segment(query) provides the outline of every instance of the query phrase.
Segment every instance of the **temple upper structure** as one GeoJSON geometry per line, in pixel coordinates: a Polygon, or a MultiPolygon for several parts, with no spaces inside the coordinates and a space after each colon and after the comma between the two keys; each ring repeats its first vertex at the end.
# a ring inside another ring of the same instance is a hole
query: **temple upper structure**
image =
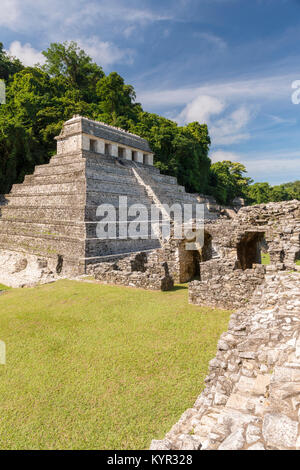
{"type": "Polygon", "coordinates": [[[146,165],[153,166],[153,153],[147,141],[139,136],[128,132],[122,129],[83,117],[79,116],[74,116],[73,118],[64,123],[61,133],[57,138],[57,155],[65,154],[80,151],[89,151],[93,153],[119,158],[146,165]]]}

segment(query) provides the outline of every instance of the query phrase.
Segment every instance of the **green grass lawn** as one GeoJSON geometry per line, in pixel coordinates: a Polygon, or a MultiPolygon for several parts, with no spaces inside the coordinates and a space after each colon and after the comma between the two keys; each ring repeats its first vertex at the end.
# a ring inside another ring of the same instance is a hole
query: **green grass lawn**
{"type": "Polygon", "coordinates": [[[217,341],[221,332],[227,329],[229,312],[198,307],[187,304],[187,289],[179,286],[171,292],[157,292],[65,280],[31,289],[12,289],[0,295],[0,339],[6,342],[8,364],[0,366],[0,449],[143,449],[148,447],[152,438],[161,439],[187,407],[191,407],[202,388],[209,361],[215,354],[217,341]]]}
{"type": "Polygon", "coordinates": [[[7,290],[11,289],[10,288],[0,283],[0,291],[7,290]]]}

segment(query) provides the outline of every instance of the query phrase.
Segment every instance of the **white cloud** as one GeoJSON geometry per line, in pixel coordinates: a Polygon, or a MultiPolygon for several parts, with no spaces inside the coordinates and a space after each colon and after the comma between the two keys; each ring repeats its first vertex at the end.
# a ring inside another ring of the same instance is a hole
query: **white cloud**
{"type": "Polygon", "coordinates": [[[33,48],[29,43],[23,45],[18,41],[14,41],[10,46],[8,51],[10,55],[19,58],[24,65],[29,66],[33,66],[38,63],[42,64],[45,62],[45,58],[42,53],[33,48]]]}
{"type": "Polygon", "coordinates": [[[187,124],[194,121],[208,124],[210,129],[210,134],[214,145],[228,145],[249,139],[249,134],[243,130],[247,125],[251,118],[250,110],[244,106],[241,106],[233,111],[226,114],[227,106],[225,102],[214,96],[204,95],[200,95],[186,105],[179,115],[174,119],[181,124],[187,124]],[[216,119],[215,117],[222,114],[224,115],[219,119],[216,119]]]}
{"type": "Polygon", "coordinates": [[[211,153],[210,157],[213,163],[225,160],[233,161],[242,163],[246,168],[248,172],[248,176],[252,177],[256,181],[267,181],[271,184],[280,184],[288,181],[292,181],[291,174],[294,175],[294,179],[296,179],[300,173],[300,151],[292,151],[281,149],[279,151],[250,154],[251,153],[246,154],[227,151],[220,149],[211,153]]]}
{"type": "Polygon", "coordinates": [[[242,160],[242,156],[236,153],[222,150],[218,150],[213,152],[210,154],[210,157],[213,163],[221,161],[227,160],[235,162],[239,162],[242,160]]]}
{"type": "Polygon", "coordinates": [[[17,20],[19,16],[18,5],[18,0],[1,0],[1,10],[0,21],[0,25],[4,26],[11,27],[14,25],[17,20]]]}
{"type": "Polygon", "coordinates": [[[221,83],[210,83],[199,86],[184,88],[142,91],[138,93],[138,98],[144,105],[155,106],[181,106],[186,104],[201,95],[213,96],[221,100],[230,100],[230,102],[240,102],[241,98],[245,101],[266,100],[272,101],[280,99],[288,100],[289,103],[291,99],[291,84],[295,78],[295,73],[292,74],[265,76],[241,80],[232,81],[221,83]]]}
{"type": "Polygon", "coordinates": [[[104,67],[104,68],[115,63],[119,63],[126,62],[131,64],[133,61],[134,51],[130,49],[121,49],[112,43],[108,41],[102,41],[98,38],[94,36],[90,38],[84,39],[79,39],[76,41],[80,47],[100,65],[104,67]]]}
{"type": "Polygon", "coordinates": [[[140,8],[138,0],[131,2],[134,6],[130,6],[128,1],[125,7],[123,0],[101,0],[97,1],[93,0],[88,1],[84,0],[66,0],[62,3],[61,0],[38,0],[1,0],[1,9],[0,24],[15,31],[28,31],[36,27],[48,32],[52,29],[52,33],[58,32],[61,28],[67,32],[75,26],[78,31],[82,26],[93,25],[105,26],[110,23],[114,24],[121,23],[139,24],[144,25],[148,23],[172,19],[172,15],[157,13],[148,8],[140,8]]]}
{"type": "Polygon", "coordinates": [[[201,39],[205,41],[211,45],[216,47],[217,48],[222,50],[226,48],[227,47],[227,43],[220,37],[214,34],[207,32],[197,32],[193,35],[196,37],[201,39]]]}
{"type": "MultiPolygon", "coordinates": [[[[43,36],[43,42],[40,48],[45,47],[51,42],[58,42],[78,38],[77,42],[83,47],[92,58],[105,68],[112,64],[125,62],[133,64],[134,50],[119,47],[110,39],[104,41],[92,34],[87,40],[87,31],[96,32],[96,28],[102,33],[100,37],[111,38],[115,35],[128,37],[146,25],[155,22],[171,19],[171,15],[158,13],[149,8],[143,8],[137,0],[132,0],[125,3],[121,0],[92,0],[88,1],[84,0],[54,0],[50,2],[46,0],[1,0],[0,26],[25,34],[34,30],[36,37],[43,36]]],[[[35,54],[38,58],[38,62],[42,59],[38,52],[33,49],[29,43],[22,47],[20,43],[13,43],[12,48],[15,55],[23,59],[24,63],[31,65],[35,62],[35,54]]]]}
{"type": "Polygon", "coordinates": [[[225,109],[225,104],[220,100],[212,96],[204,95],[200,95],[194,99],[194,100],[187,104],[176,120],[179,122],[187,123],[195,121],[204,122],[209,122],[211,115],[219,114],[225,109]]]}
{"type": "Polygon", "coordinates": [[[250,137],[249,133],[242,131],[247,125],[252,117],[250,111],[246,107],[242,106],[233,112],[212,124],[210,132],[214,145],[229,145],[240,142],[246,140],[250,137]]]}
{"type": "Polygon", "coordinates": [[[283,153],[281,158],[275,159],[271,156],[265,155],[266,157],[259,159],[246,157],[240,162],[244,164],[248,171],[249,175],[256,181],[262,182],[266,181],[273,185],[295,180],[297,179],[300,172],[300,151],[298,154],[298,158],[289,157],[288,153],[283,153]]]}

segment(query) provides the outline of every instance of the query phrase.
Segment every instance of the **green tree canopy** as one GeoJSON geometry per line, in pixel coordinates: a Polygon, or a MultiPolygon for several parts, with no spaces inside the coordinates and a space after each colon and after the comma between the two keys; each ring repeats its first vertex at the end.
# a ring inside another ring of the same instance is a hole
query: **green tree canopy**
{"type": "Polygon", "coordinates": [[[223,204],[230,204],[235,197],[245,197],[245,193],[249,185],[252,181],[251,178],[244,176],[247,171],[244,165],[238,162],[224,161],[218,162],[211,165],[210,172],[210,180],[211,192],[217,199],[217,200],[223,204]]]}
{"type": "Polygon", "coordinates": [[[21,63],[18,59],[11,57],[7,54],[3,47],[3,43],[0,42],[0,79],[5,79],[3,80],[8,81],[11,76],[12,76],[23,68],[22,64],[21,63]]]}

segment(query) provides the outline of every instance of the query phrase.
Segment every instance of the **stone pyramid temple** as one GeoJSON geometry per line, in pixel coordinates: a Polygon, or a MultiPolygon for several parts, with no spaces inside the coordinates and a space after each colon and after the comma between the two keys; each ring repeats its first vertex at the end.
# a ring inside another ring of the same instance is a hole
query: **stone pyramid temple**
{"type": "MultiPolygon", "coordinates": [[[[48,263],[52,270],[67,275],[86,274],[88,265],[103,262],[130,254],[160,248],[160,240],[148,238],[99,239],[96,232],[98,223],[97,209],[100,204],[110,204],[119,210],[119,196],[126,196],[128,206],[138,203],[143,204],[150,210],[150,205],[199,203],[199,196],[186,193],[184,187],[178,185],[176,178],[160,174],[159,170],[153,166],[153,154],[147,141],[138,136],[117,128],[79,116],[75,116],[64,124],[61,134],[57,138],[57,154],[51,158],[49,164],[36,166],[33,175],[26,176],[23,183],[14,185],[10,193],[6,197],[6,205],[1,207],[0,229],[1,235],[0,250],[35,256],[48,263]]],[[[126,223],[131,222],[129,216],[126,223]]],[[[206,215],[211,218],[211,214],[206,215]]]]}

